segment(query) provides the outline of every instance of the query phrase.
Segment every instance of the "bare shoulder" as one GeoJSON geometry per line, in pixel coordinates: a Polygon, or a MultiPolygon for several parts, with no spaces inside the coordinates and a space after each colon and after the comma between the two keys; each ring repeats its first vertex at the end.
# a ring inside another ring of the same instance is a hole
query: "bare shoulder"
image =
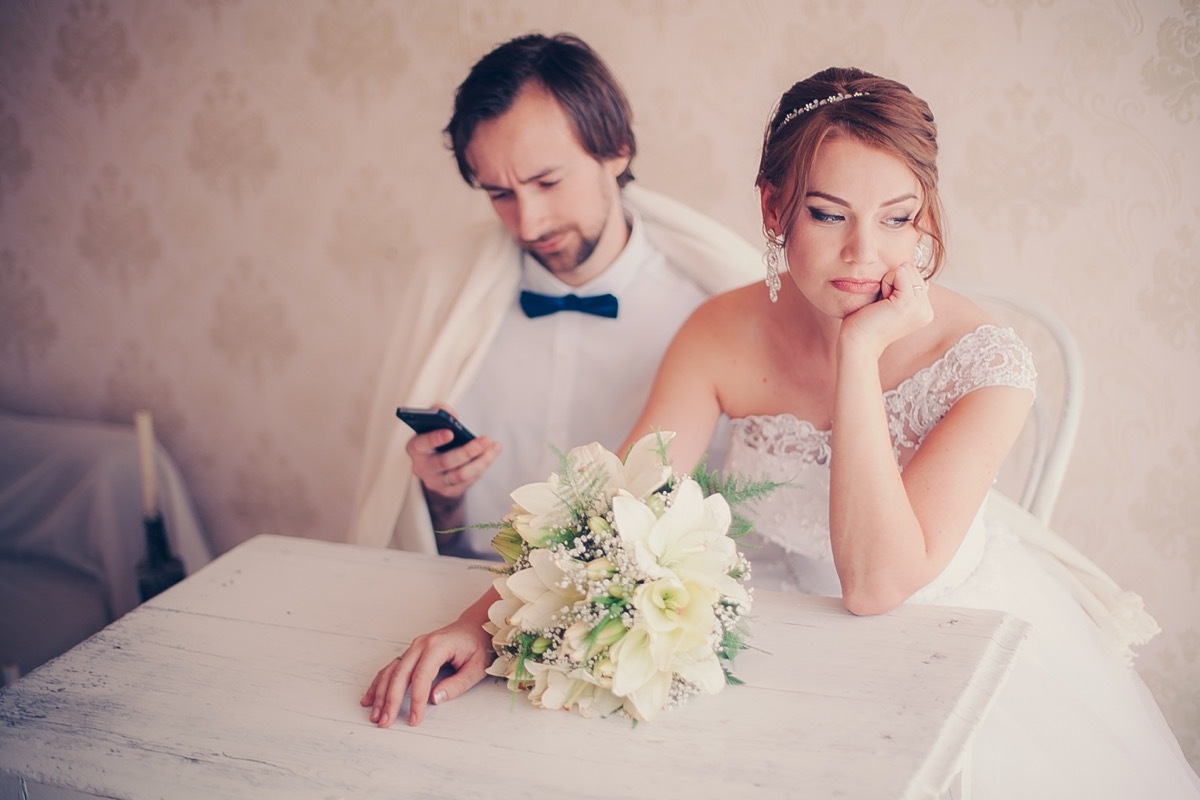
{"type": "Polygon", "coordinates": [[[929,343],[931,347],[945,349],[952,345],[965,335],[985,324],[994,324],[995,320],[982,308],[967,296],[947,288],[935,284],[931,289],[931,302],[934,308],[935,323],[931,328],[932,339],[929,343]]]}
{"type": "Polygon", "coordinates": [[[976,328],[980,325],[994,322],[991,316],[971,298],[963,294],[943,286],[933,285],[931,293],[931,300],[934,304],[936,314],[959,327],[968,330],[976,328]]]}
{"type": "Polygon", "coordinates": [[[758,283],[741,287],[715,295],[698,307],[684,325],[683,331],[690,337],[725,340],[731,338],[738,338],[752,331],[763,316],[763,309],[759,306],[766,294],[758,283]]]}
{"type": "Polygon", "coordinates": [[[673,340],[663,364],[663,369],[667,371],[685,370],[690,377],[707,376],[707,380],[717,383],[720,377],[729,374],[746,354],[760,351],[762,310],[754,307],[754,296],[760,293],[746,291],[747,287],[742,287],[712,297],[697,308],[685,322],[673,340]]]}

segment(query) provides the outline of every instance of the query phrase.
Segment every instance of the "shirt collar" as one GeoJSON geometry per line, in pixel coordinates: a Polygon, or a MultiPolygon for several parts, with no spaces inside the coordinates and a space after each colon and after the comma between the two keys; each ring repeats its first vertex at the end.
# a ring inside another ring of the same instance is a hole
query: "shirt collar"
{"type": "Polygon", "coordinates": [[[640,218],[633,209],[623,208],[625,218],[630,227],[630,234],[625,246],[608,268],[591,280],[580,286],[569,286],[547,270],[526,252],[522,251],[520,288],[552,296],[575,294],[580,296],[612,293],[619,298],[622,291],[633,282],[649,251],[649,247],[640,218]]]}

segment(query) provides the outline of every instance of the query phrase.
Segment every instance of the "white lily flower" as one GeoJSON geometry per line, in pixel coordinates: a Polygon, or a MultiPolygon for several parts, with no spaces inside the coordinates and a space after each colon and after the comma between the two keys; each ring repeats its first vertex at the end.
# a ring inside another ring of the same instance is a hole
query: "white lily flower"
{"type": "Polygon", "coordinates": [[[501,646],[508,642],[514,627],[512,621],[512,617],[523,604],[522,600],[509,589],[506,577],[498,577],[493,582],[493,586],[501,597],[490,605],[488,611],[489,621],[482,627],[493,636],[493,649],[499,653],[501,646]]]}
{"type": "Polygon", "coordinates": [[[581,702],[587,702],[595,692],[596,686],[574,675],[574,672],[570,674],[552,674],[549,683],[547,690],[542,697],[543,704],[548,708],[560,708],[564,710],[569,710],[581,702]]]}
{"type": "Polygon", "coordinates": [[[728,505],[718,494],[706,499],[696,481],[684,477],[675,486],[663,451],[675,434],[657,432],[638,439],[623,460],[593,442],[565,453],[563,470],[544,482],[524,485],[511,493],[514,502],[496,549],[507,557],[509,575],[494,582],[500,598],[490,606],[486,626],[498,656],[486,672],[506,678],[511,689],[529,692],[530,701],[540,708],[577,709],[586,718],[620,711],[643,722],[653,720],[671,699],[676,677],[703,693],[715,693],[725,686],[724,660],[713,651],[725,627],[734,624],[750,605],[749,594],[731,574],[743,563],[727,533],[732,516],[728,505]],[[527,567],[513,572],[519,562],[527,567]]]}
{"type": "Polygon", "coordinates": [[[591,673],[591,680],[601,687],[607,689],[611,689],[613,678],[615,671],[615,665],[610,658],[604,658],[598,659],[591,673]]]}
{"type": "Polygon", "coordinates": [[[557,615],[585,597],[567,578],[565,573],[556,563],[553,555],[546,549],[535,549],[529,554],[530,567],[519,571],[507,578],[507,588],[525,604],[510,615],[512,625],[523,630],[536,630],[552,627],[557,615]]]}
{"type": "MultiPolygon", "coordinates": [[[[623,468],[625,479],[623,488],[639,500],[644,499],[665,484],[672,475],[672,468],[663,461],[662,453],[675,436],[674,432],[665,431],[645,435],[632,445],[624,461],[623,468]]],[[[608,497],[615,496],[615,492],[608,497]]]]}
{"type": "Polygon", "coordinates": [[[645,627],[636,626],[608,651],[614,665],[612,689],[613,694],[625,699],[624,708],[635,719],[650,721],[658,714],[669,698],[672,677],[670,671],[659,670],[651,653],[653,638],[645,627]]]}
{"type": "Polygon", "coordinates": [[[705,498],[699,486],[694,480],[685,479],[678,486],[670,507],[650,533],[648,544],[661,565],[669,569],[683,580],[710,580],[717,575],[727,573],[736,563],[736,545],[726,536],[731,520],[731,512],[725,499],[718,494],[705,498]]]}
{"type": "Polygon", "coordinates": [[[625,697],[624,707],[634,719],[646,722],[653,721],[661,711],[670,697],[670,689],[672,682],[672,675],[668,672],[656,672],[649,681],[625,697]]]}
{"type": "Polygon", "coordinates": [[[579,711],[584,718],[604,717],[614,713],[624,705],[624,699],[616,696],[611,691],[597,685],[587,696],[581,696],[578,702],[579,711]]]}
{"type": "Polygon", "coordinates": [[[551,686],[551,682],[565,677],[563,668],[542,662],[526,661],[525,666],[533,678],[533,685],[529,692],[529,699],[537,707],[544,708],[548,707],[553,708],[557,706],[552,705],[548,706],[544,704],[544,695],[551,686]]]}
{"type": "Polygon", "coordinates": [[[591,624],[582,620],[577,620],[563,631],[562,637],[563,649],[574,662],[582,662],[587,656],[588,645],[587,637],[591,630],[591,624]]]}
{"type": "Polygon", "coordinates": [[[528,675],[517,675],[517,669],[519,662],[505,647],[508,643],[514,630],[511,620],[512,616],[522,605],[522,601],[509,590],[504,577],[499,577],[493,581],[493,585],[501,597],[488,608],[489,621],[483,625],[484,630],[492,634],[492,646],[497,655],[496,659],[485,669],[486,674],[506,679],[510,691],[518,691],[522,688],[522,678],[528,680],[528,675]]]}
{"type": "MultiPolygon", "coordinates": [[[[639,499],[644,498],[667,483],[673,473],[661,456],[661,447],[671,442],[674,432],[646,435],[632,445],[625,462],[596,442],[571,449],[565,456],[570,470],[583,481],[596,482],[592,486],[596,500],[606,503],[620,491],[626,491],[639,499]]],[[[562,526],[570,521],[564,517],[564,494],[566,487],[559,475],[554,474],[546,482],[527,484],[514,490],[510,496],[518,507],[514,512],[527,530],[543,530],[562,526]],[[521,519],[527,513],[528,519],[521,519]]]]}
{"type": "Polygon", "coordinates": [[[589,718],[606,716],[615,712],[623,706],[625,700],[611,692],[611,661],[603,659],[592,672],[581,669],[574,670],[568,675],[590,685],[589,689],[579,694],[577,706],[582,716],[589,718]],[[603,674],[604,669],[610,672],[606,680],[603,674]]]}
{"type": "Polygon", "coordinates": [[[621,493],[613,498],[612,503],[614,524],[620,536],[627,547],[632,549],[638,568],[652,579],[662,578],[668,574],[659,564],[657,556],[649,548],[649,536],[659,519],[647,505],[628,493],[621,493]]]}
{"type": "Polygon", "coordinates": [[[515,658],[505,653],[498,652],[496,659],[486,668],[485,673],[495,677],[507,679],[510,690],[515,691],[519,690],[513,679],[512,673],[515,668],[515,658]]]}
{"type": "Polygon", "coordinates": [[[689,652],[677,654],[672,666],[672,671],[697,686],[704,694],[716,694],[722,690],[726,684],[725,673],[715,652],[708,646],[700,646],[689,652]]]}
{"type": "Polygon", "coordinates": [[[677,653],[690,651],[707,646],[710,651],[713,632],[717,626],[713,605],[720,599],[715,589],[700,583],[684,583],[674,578],[665,578],[643,584],[634,592],[633,604],[641,614],[642,623],[650,633],[650,653],[657,670],[671,671],[677,653]]]}
{"type": "Polygon", "coordinates": [[[516,489],[510,495],[515,504],[510,518],[513,526],[520,536],[533,547],[541,547],[555,530],[571,523],[570,515],[559,494],[562,490],[558,476],[551,476],[550,480],[546,482],[527,484],[516,489]]]}

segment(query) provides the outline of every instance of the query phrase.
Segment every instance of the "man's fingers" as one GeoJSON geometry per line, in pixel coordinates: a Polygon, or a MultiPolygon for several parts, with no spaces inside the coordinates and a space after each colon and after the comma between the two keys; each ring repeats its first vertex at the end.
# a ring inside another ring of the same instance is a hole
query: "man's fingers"
{"type": "Polygon", "coordinates": [[[453,440],[453,432],[448,429],[438,429],[425,433],[416,435],[411,438],[407,446],[410,456],[436,457],[440,455],[437,451],[438,447],[447,444],[453,440]]]}
{"type": "Polygon", "coordinates": [[[436,451],[436,447],[453,440],[449,431],[436,431],[411,439],[406,449],[411,458],[425,462],[432,471],[445,471],[462,467],[474,461],[491,450],[496,449],[491,441],[486,437],[481,436],[459,447],[440,453],[436,451]],[[444,440],[426,441],[426,437],[434,437],[441,433],[446,433],[444,440]]]}
{"type": "Polygon", "coordinates": [[[479,437],[460,448],[432,457],[414,458],[414,471],[426,488],[444,497],[458,497],[465,493],[486,471],[496,459],[501,451],[500,445],[484,437],[479,437]]]}
{"type": "Polygon", "coordinates": [[[483,449],[480,455],[462,465],[449,470],[445,474],[449,480],[448,485],[458,486],[463,484],[468,485],[472,484],[482,476],[496,459],[500,451],[499,445],[493,445],[483,449]]]}

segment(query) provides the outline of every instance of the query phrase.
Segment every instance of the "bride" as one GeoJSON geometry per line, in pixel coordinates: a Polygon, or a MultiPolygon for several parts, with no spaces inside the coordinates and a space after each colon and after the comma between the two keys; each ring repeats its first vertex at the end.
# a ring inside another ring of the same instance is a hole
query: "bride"
{"type": "MultiPolygon", "coordinates": [[[[702,456],[722,414],[734,420],[727,467],[738,474],[790,482],[758,505],[758,547],[747,551],[757,587],[839,596],[852,614],[882,614],[907,601],[1002,609],[1032,623],[1032,633],[974,742],[970,792],[980,798],[1200,798],[1200,785],[1144,684],[1122,656],[1157,628],[1135,605],[1128,626],[1044,566],[1043,551],[1025,542],[1060,541],[989,488],[1027,417],[1037,380],[1029,352],[1013,332],[996,326],[967,298],[931,283],[944,257],[936,162],[936,129],[928,106],[899,83],[856,70],[834,68],[797,83],[782,97],[765,134],[757,182],[768,243],[766,288],[749,286],[712,298],[685,323],[663,360],[649,400],[626,444],[655,429],[677,432],[669,452],[676,469],[687,470],[702,456]]],[[[379,726],[393,722],[407,688],[413,688],[408,724],[419,724],[427,705],[456,697],[481,678],[492,654],[481,624],[495,594],[488,593],[448,627],[422,636],[378,673],[362,700],[379,726]],[[448,662],[458,671],[434,685],[437,670],[448,662]]]]}

